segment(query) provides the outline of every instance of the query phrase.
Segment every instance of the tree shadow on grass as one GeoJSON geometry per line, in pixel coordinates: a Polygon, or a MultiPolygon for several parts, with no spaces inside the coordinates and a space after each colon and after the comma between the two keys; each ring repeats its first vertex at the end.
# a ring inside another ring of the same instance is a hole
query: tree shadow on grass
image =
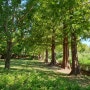
{"type": "MultiPolygon", "coordinates": [[[[35,75],[35,73],[39,75],[39,77],[42,77],[43,79],[44,81],[44,79],[49,80],[50,77],[52,80],[55,79],[54,82],[60,82],[60,79],[63,83],[65,81],[66,82],[67,81],[72,83],[75,82],[81,86],[85,87],[90,85],[90,77],[88,76],[82,76],[84,75],[80,76],[68,76],[67,74],[59,73],[61,72],[56,72],[57,69],[61,67],[53,67],[49,66],[43,62],[34,60],[11,60],[11,66],[10,70],[7,70],[3,69],[2,65],[3,67],[4,65],[3,66],[4,62],[0,63],[1,67],[0,68],[0,74],[14,74],[14,73],[18,74],[22,74],[26,73],[28,76],[28,73],[34,73],[35,75]]],[[[54,81],[50,82],[53,83],[53,82],[54,81]]]]}
{"type": "MultiPolygon", "coordinates": [[[[3,74],[1,73],[6,74],[8,74],[17,75],[15,76],[26,74],[28,80],[29,79],[31,78],[29,77],[33,76],[34,76],[34,77],[36,81],[32,81],[33,83],[33,87],[34,85],[40,83],[38,84],[43,83],[40,85],[45,86],[45,84],[47,88],[48,84],[47,83],[51,84],[48,86],[52,86],[54,88],[49,90],[52,90],[57,87],[58,88],[60,87],[60,85],[63,86],[64,89],[65,86],[73,88],[75,84],[76,86],[80,85],[79,86],[84,88],[89,86],[90,84],[90,77],[82,76],[69,76],[65,74],[58,73],[51,71],[47,71],[40,69],[18,69],[12,68],[8,71],[5,71],[1,68],[0,68],[0,74],[3,74]],[[32,76],[28,75],[30,72],[31,75],[32,76]],[[73,87],[70,86],[74,85],[73,86],[73,87]],[[2,73],[1,70],[1,69],[2,69],[2,73]],[[41,79],[36,79],[39,78],[41,79]]],[[[60,89],[58,89],[56,89],[58,90],[60,89]]],[[[67,90],[69,90],[68,88],[67,90]]]]}

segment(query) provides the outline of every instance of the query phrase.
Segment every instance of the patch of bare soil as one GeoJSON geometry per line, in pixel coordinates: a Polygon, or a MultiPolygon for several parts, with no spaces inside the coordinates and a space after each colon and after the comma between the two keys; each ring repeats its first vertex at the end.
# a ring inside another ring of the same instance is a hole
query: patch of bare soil
{"type": "Polygon", "coordinates": [[[71,71],[71,69],[66,68],[64,69],[62,68],[55,71],[58,72],[65,74],[69,74],[71,71]]]}

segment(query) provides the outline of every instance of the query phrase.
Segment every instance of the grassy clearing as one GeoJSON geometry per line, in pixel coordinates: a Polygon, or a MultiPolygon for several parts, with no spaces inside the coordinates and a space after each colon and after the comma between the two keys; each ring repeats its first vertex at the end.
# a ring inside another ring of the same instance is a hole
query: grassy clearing
{"type": "Polygon", "coordinates": [[[52,68],[48,66],[46,66],[43,62],[39,62],[36,60],[11,60],[11,69],[9,70],[4,70],[3,67],[4,62],[2,61],[0,61],[0,86],[0,90],[90,90],[90,77],[88,76],[68,76],[64,74],[58,73],[60,72],[55,72],[56,69],[59,69],[57,68],[52,68]]]}

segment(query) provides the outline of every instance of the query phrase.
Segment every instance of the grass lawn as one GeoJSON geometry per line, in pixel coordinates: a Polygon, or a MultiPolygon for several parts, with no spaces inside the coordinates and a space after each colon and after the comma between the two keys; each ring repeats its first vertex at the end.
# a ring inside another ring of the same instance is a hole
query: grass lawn
{"type": "Polygon", "coordinates": [[[9,70],[5,70],[3,69],[4,65],[4,61],[1,61],[0,59],[0,90],[90,90],[90,76],[82,76],[84,75],[78,76],[69,76],[65,74],[59,73],[61,72],[57,72],[55,71],[61,67],[53,67],[53,68],[48,66],[42,62],[37,60],[11,60],[11,69],[9,70]]]}

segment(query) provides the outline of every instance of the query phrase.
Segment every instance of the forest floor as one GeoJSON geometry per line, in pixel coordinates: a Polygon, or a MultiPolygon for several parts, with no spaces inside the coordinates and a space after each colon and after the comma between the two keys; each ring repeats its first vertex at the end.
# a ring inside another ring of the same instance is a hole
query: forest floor
{"type": "MultiPolygon", "coordinates": [[[[18,77],[20,77],[20,79],[24,78],[22,81],[21,79],[22,83],[24,82],[23,80],[27,77],[29,77],[28,79],[29,81],[32,78],[33,83],[31,81],[28,83],[27,81],[27,84],[34,85],[32,86],[37,85],[34,83],[38,82],[38,84],[41,84],[39,85],[48,89],[29,89],[31,90],[78,90],[77,88],[80,88],[76,86],[79,85],[81,89],[80,90],[90,90],[90,76],[84,75],[80,74],[82,75],[73,76],[75,75],[70,76],[67,74],[69,74],[71,70],[69,69],[63,69],[59,66],[49,66],[49,65],[44,63],[43,61],[33,60],[11,60],[11,68],[8,72],[4,70],[3,69],[4,65],[4,61],[1,61],[0,59],[0,79],[4,79],[5,77],[5,80],[8,79],[7,77],[6,79],[7,74],[10,80],[11,79],[12,79],[16,78],[16,86],[18,82],[18,86],[20,83],[18,80],[18,77]],[[52,85],[56,84],[54,85],[57,86],[58,84],[58,89],[52,85]],[[49,88],[51,85],[52,89],[49,89],[49,88]],[[66,88],[68,87],[69,89],[64,89],[66,86],[66,88]],[[60,84],[62,85],[62,89],[61,89],[60,84]],[[89,89],[85,89],[88,87],[89,87],[89,89]],[[41,81],[41,80],[43,80],[42,84],[41,81]],[[47,85],[48,82],[50,85],[47,85]],[[46,82],[47,79],[47,83],[43,83],[46,82]],[[31,73],[30,75],[28,74],[31,73]],[[2,76],[5,75],[4,77],[2,76]],[[39,82],[38,80],[39,77],[39,82]],[[31,77],[35,77],[33,78],[31,77]],[[16,76],[17,74],[17,77],[16,76]],[[55,82],[57,83],[54,83],[55,82]]],[[[15,86],[13,83],[12,85],[15,87],[15,86]]],[[[34,87],[38,88],[37,86],[34,87]]],[[[5,83],[3,82],[1,82],[1,83],[5,83]]],[[[4,81],[4,80],[0,80],[3,81],[4,81]]],[[[24,89],[27,90],[28,90],[28,89],[24,89]]],[[[11,88],[10,90],[12,90],[11,88]]],[[[17,90],[19,90],[18,88],[17,90]]],[[[6,80],[5,82],[6,83],[6,80]]],[[[1,90],[2,88],[0,89],[1,90]]]]}
{"type": "Polygon", "coordinates": [[[72,75],[70,77],[69,73],[71,72],[71,69],[66,68],[64,69],[60,67],[60,65],[53,66],[49,66],[49,65],[44,63],[43,61],[39,61],[38,66],[39,64],[42,70],[42,66],[43,68],[44,66],[43,71],[45,67],[46,69],[52,71],[56,73],[61,74],[61,77],[65,77],[71,80],[78,82],[79,85],[83,87],[85,87],[89,85],[90,85],[90,76],[85,75],[87,74],[82,75],[84,74],[76,75],[78,76],[72,75]],[[41,64],[42,63],[44,64],[41,64]]]}

